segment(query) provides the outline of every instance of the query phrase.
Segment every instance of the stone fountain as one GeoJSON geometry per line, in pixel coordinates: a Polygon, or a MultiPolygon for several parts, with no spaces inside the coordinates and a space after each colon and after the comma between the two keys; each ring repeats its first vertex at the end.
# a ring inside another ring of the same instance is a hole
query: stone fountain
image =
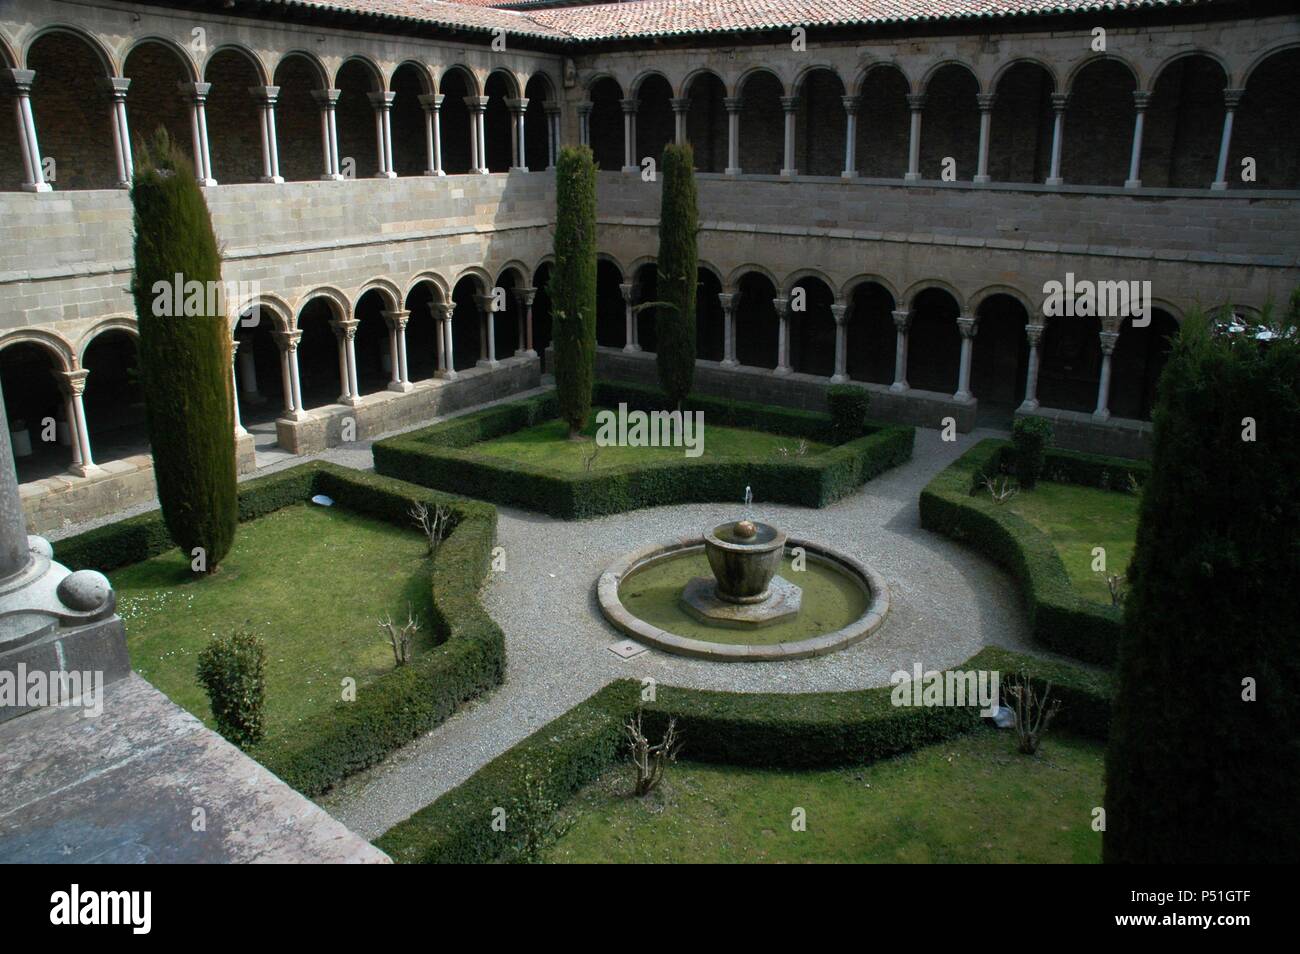
{"type": "Polygon", "coordinates": [[[800,608],[801,588],[776,574],[784,554],[787,538],[785,533],[768,524],[745,519],[720,525],[704,535],[704,548],[713,576],[693,578],[682,591],[681,602],[685,609],[699,620],[740,627],[767,625],[797,614],[800,608]]]}

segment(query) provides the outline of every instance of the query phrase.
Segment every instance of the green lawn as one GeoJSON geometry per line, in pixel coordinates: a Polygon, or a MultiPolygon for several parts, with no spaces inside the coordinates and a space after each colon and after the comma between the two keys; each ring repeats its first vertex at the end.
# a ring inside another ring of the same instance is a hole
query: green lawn
{"type": "MultiPolygon", "coordinates": [[[[596,453],[590,470],[597,471],[630,463],[685,458],[684,447],[655,447],[597,446],[594,441],[572,442],[567,440],[567,425],[558,419],[474,445],[475,451],[484,455],[571,473],[587,471],[587,458],[596,453]]],[[[709,425],[706,418],[703,441],[703,457],[743,457],[760,460],[777,458],[782,447],[795,456],[801,442],[800,438],[769,434],[764,432],[709,425]]],[[[812,455],[828,449],[828,445],[807,441],[805,454],[812,455]]],[[[594,408],[591,421],[583,433],[594,438],[597,427],[594,408]]]]}
{"type": "Polygon", "coordinates": [[[409,602],[425,627],[416,641],[417,652],[431,648],[429,566],[423,539],[414,529],[407,530],[341,509],[304,505],[290,506],[240,526],[232,551],[214,576],[200,577],[190,571],[188,560],[177,549],[112,573],[133,667],[177,703],[212,725],[206,695],[195,679],[197,654],[212,637],[244,627],[263,637],[267,647],[267,738],[272,739],[287,726],[322,713],[341,698],[343,678],[353,677],[362,693],[366,682],[395,667],[389,642],[377,627],[377,618],[387,613],[404,623],[409,602]]]}
{"type": "Polygon", "coordinates": [[[1036,756],[1018,755],[1011,732],[983,730],[865,767],[793,772],[713,766],[686,762],[672,766],[662,788],[641,801],[628,793],[631,768],[623,764],[580,792],[564,811],[564,822],[573,824],[544,858],[552,862],[938,862],[1075,863],[1100,861],[1101,835],[1092,828],[1092,810],[1102,804],[1104,744],[1065,735],[1048,735],[1036,756]],[[792,831],[792,810],[805,809],[806,831],[792,831]]]}
{"type": "Polygon", "coordinates": [[[1105,576],[1125,573],[1133,552],[1138,518],[1139,495],[1061,483],[1039,482],[1031,492],[1022,491],[1004,505],[1048,535],[1063,561],[1074,588],[1082,598],[1107,605],[1112,602],[1105,576]],[[1106,554],[1106,573],[1093,571],[1093,548],[1104,547],[1106,554]]]}

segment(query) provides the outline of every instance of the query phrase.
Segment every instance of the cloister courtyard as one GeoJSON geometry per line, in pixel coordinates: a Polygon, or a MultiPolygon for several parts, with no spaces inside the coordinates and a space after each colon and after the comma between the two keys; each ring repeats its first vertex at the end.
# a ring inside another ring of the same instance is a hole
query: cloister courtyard
{"type": "Polygon", "coordinates": [[[716,863],[1230,863],[1300,858],[1294,743],[1300,664],[1282,641],[1295,628],[1300,307],[1300,166],[1294,98],[1300,85],[1300,17],[1291,2],[970,3],[716,4],[709,0],[204,2],[0,1],[0,308],[0,682],[0,862],[716,863]],[[84,691],[32,694],[26,674],[86,677],[84,691]],[[214,296],[187,304],[185,278],[214,296]]]}

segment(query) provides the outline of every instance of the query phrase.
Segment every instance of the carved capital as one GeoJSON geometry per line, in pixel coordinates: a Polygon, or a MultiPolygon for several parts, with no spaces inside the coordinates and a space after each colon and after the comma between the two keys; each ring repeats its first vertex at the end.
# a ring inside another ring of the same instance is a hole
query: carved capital
{"type": "Polygon", "coordinates": [[[1027,324],[1025,328],[1027,340],[1030,345],[1035,347],[1040,344],[1044,329],[1044,325],[1027,324]]]}
{"type": "Polygon", "coordinates": [[[905,332],[909,329],[911,318],[911,312],[908,310],[896,310],[891,313],[892,318],[897,330],[905,332]]]}
{"type": "Polygon", "coordinates": [[[960,335],[964,338],[975,338],[978,328],[978,318],[969,316],[961,316],[956,319],[960,335]]]}

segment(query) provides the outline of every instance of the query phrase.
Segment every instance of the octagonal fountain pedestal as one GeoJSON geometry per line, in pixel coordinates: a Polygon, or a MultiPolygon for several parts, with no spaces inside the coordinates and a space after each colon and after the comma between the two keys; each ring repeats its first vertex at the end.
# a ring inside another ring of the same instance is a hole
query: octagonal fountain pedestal
{"type": "Polygon", "coordinates": [[[645,547],[616,562],[601,575],[596,588],[602,613],[619,631],[641,642],[674,654],[724,661],[771,661],[810,657],[837,651],[865,638],[882,626],[889,610],[889,589],[880,574],[850,556],[813,541],[791,538],[768,524],[743,521],[723,524],[701,536],[645,547]]]}

